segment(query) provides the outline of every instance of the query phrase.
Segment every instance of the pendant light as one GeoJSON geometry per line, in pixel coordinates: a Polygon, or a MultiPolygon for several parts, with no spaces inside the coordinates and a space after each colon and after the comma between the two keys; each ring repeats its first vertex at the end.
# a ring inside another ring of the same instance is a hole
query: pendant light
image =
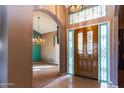
{"type": "MultiPolygon", "coordinates": [[[[32,39],[33,43],[33,44],[38,45],[43,45],[45,43],[45,39],[44,39],[39,36],[36,36],[32,39]]],[[[40,23],[39,25],[40,19],[39,15],[37,18],[38,20],[38,33],[39,31],[39,27],[40,23]]]]}

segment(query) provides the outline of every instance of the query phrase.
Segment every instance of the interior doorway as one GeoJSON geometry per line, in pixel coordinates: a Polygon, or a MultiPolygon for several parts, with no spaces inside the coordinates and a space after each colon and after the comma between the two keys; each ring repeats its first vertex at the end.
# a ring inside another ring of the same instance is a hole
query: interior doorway
{"type": "Polygon", "coordinates": [[[32,39],[33,43],[32,48],[32,54],[33,68],[32,66],[33,72],[33,87],[42,87],[49,83],[53,80],[57,78],[59,76],[60,66],[60,49],[59,38],[59,34],[58,32],[59,28],[57,24],[53,18],[47,14],[44,13],[40,11],[34,11],[33,14],[33,34],[32,39]]]}

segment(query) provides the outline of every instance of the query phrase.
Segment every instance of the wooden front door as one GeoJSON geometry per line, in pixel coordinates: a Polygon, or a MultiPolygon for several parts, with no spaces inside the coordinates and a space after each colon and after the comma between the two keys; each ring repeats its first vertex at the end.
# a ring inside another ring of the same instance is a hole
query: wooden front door
{"type": "Polygon", "coordinates": [[[98,26],[96,25],[97,26],[93,26],[85,28],[76,29],[74,32],[74,74],[77,75],[91,78],[98,79],[98,26]]]}

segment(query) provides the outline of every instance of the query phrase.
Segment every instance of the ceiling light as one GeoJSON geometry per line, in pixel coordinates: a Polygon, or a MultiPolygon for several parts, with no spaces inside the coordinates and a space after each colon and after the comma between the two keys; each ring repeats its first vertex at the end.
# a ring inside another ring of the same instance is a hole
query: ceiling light
{"type": "Polygon", "coordinates": [[[70,5],[68,8],[69,13],[75,13],[81,11],[83,9],[83,5],[70,5]]]}

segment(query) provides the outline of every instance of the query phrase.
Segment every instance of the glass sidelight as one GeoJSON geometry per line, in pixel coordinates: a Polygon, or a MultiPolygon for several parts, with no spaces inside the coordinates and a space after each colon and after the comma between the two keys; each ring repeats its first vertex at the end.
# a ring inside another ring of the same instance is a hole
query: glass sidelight
{"type": "Polygon", "coordinates": [[[109,54],[108,56],[109,51],[108,53],[109,50],[108,49],[109,45],[108,40],[108,32],[109,34],[108,30],[109,32],[108,27],[108,23],[103,23],[105,24],[100,24],[100,81],[108,82],[108,72],[109,74],[108,67],[109,62],[108,58],[109,54]]]}
{"type": "Polygon", "coordinates": [[[69,30],[68,33],[68,74],[74,74],[74,30],[69,30]]]}

